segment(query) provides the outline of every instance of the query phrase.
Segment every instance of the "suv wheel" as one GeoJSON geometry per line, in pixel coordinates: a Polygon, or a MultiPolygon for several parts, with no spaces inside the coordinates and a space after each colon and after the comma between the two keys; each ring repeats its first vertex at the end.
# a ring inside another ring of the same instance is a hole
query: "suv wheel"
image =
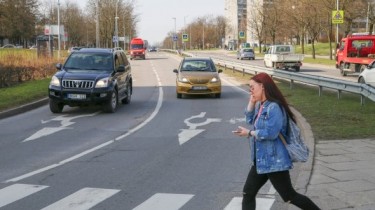
{"type": "Polygon", "coordinates": [[[49,102],[50,109],[52,113],[61,113],[63,109],[64,105],[65,104],[59,103],[56,101],[52,99],[50,99],[49,102]]]}
{"type": "Polygon", "coordinates": [[[125,104],[129,104],[131,100],[132,89],[130,84],[128,84],[127,87],[126,96],[127,94],[126,98],[122,99],[122,103],[125,104]]]}
{"type": "Polygon", "coordinates": [[[118,105],[118,97],[117,92],[118,91],[114,90],[111,95],[110,101],[109,99],[104,105],[103,108],[104,112],[112,113],[116,112],[118,105]]]}

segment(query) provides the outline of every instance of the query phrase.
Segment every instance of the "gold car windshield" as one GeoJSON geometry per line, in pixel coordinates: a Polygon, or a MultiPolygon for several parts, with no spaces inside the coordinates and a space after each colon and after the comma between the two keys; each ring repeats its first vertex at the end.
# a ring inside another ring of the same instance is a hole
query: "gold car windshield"
{"type": "Polygon", "coordinates": [[[216,70],[213,65],[212,62],[203,60],[193,60],[191,61],[185,61],[183,62],[181,67],[181,71],[204,71],[215,72],[216,70]]]}

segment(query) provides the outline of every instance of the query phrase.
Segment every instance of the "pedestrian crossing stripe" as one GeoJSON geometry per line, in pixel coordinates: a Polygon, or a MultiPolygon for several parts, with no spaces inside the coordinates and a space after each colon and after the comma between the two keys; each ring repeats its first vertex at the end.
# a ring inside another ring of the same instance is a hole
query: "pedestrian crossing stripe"
{"type": "Polygon", "coordinates": [[[61,200],[54,203],[40,210],[78,210],[89,209],[108,198],[119,192],[120,190],[107,189],[89,188],[84,188],[66,197],[61,200]]]}
{"type": "Polygon", "coordinates": [[[144,202],[140,205],[133,209],[134,210],[151,210],[149,209],[156,210],[177,210],[179,209],[193,197],[195,195],[185,194],[171,194],[157,193],[144,202]],[[160,202],[161,200],[167,201],[169,202],[160,202]]]}
{"type": "MultiPolygon", "coordinates": [[[[41,209],[42,210],[88,210],[121,191],[122,190],[116,189],[90,188],[83,188],[41,209]]],[[[181,194],[161,193],[157,193],[152,196],[131,210],[179,210],[195,196],[192,194],[181,194]]],[[[13,184],[0,190],[0,208],[12,203],[16,202],[26,197],[48,188],[50,186],[23,184],[13,184]]],[[[270,210],[275,200],[274,198],[256,198],[256,210],[270,210]]],[[[223,210],[242,210],[242,197],[234,197],[223,210]]]]}
{"type": "Polygon", "coordinates": [[[4,188],[0,190],[0,208],[16,201],[35,193],[48,187],[48,186],[37,185],[19,184],[15,184],[4,188]]]}

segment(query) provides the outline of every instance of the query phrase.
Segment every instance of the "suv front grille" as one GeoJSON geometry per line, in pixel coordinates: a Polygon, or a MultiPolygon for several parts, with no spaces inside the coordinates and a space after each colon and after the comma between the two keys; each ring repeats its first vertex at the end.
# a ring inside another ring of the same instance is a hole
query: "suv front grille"
{"type": "Polygon", "coordinates": [[[85,89],[89,89],[93,88],[94,82],[95,81],[85,80],[63,80],[62,82],[62,86],[65,88],[74,88],[85,89]]]}

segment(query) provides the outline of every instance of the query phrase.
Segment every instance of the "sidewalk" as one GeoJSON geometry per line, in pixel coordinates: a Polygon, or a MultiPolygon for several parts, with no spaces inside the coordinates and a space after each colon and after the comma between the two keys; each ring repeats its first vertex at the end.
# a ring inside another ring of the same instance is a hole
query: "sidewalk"
{"type": "Polygon", "coordinates": [[[375,139],[359,139],[357,140],[341,140],[319,141],[315,146],[315,154],[311,179],[307,187],[306,195],[313,199],[323,210],[344,209],[369,210],[375,209],[375,166],[374,162],[375,158],[375,139]]]}
{"type": "MultiPolygon", "coordinates": [[[[311,199],[323,210],[353,209],[358,210],[375,210],[375,139],[330,140],[315,142],[310,126],[301,114],[293,109],[305,140],[310,149],[311,159],[305,163],[297,164],[295,170],[299,170],[298,178],[294,184],[297,191],[308,196],[311,199]]],[[[289,204],[288,210],[296,210],[299,209],[289,204]]]]}

